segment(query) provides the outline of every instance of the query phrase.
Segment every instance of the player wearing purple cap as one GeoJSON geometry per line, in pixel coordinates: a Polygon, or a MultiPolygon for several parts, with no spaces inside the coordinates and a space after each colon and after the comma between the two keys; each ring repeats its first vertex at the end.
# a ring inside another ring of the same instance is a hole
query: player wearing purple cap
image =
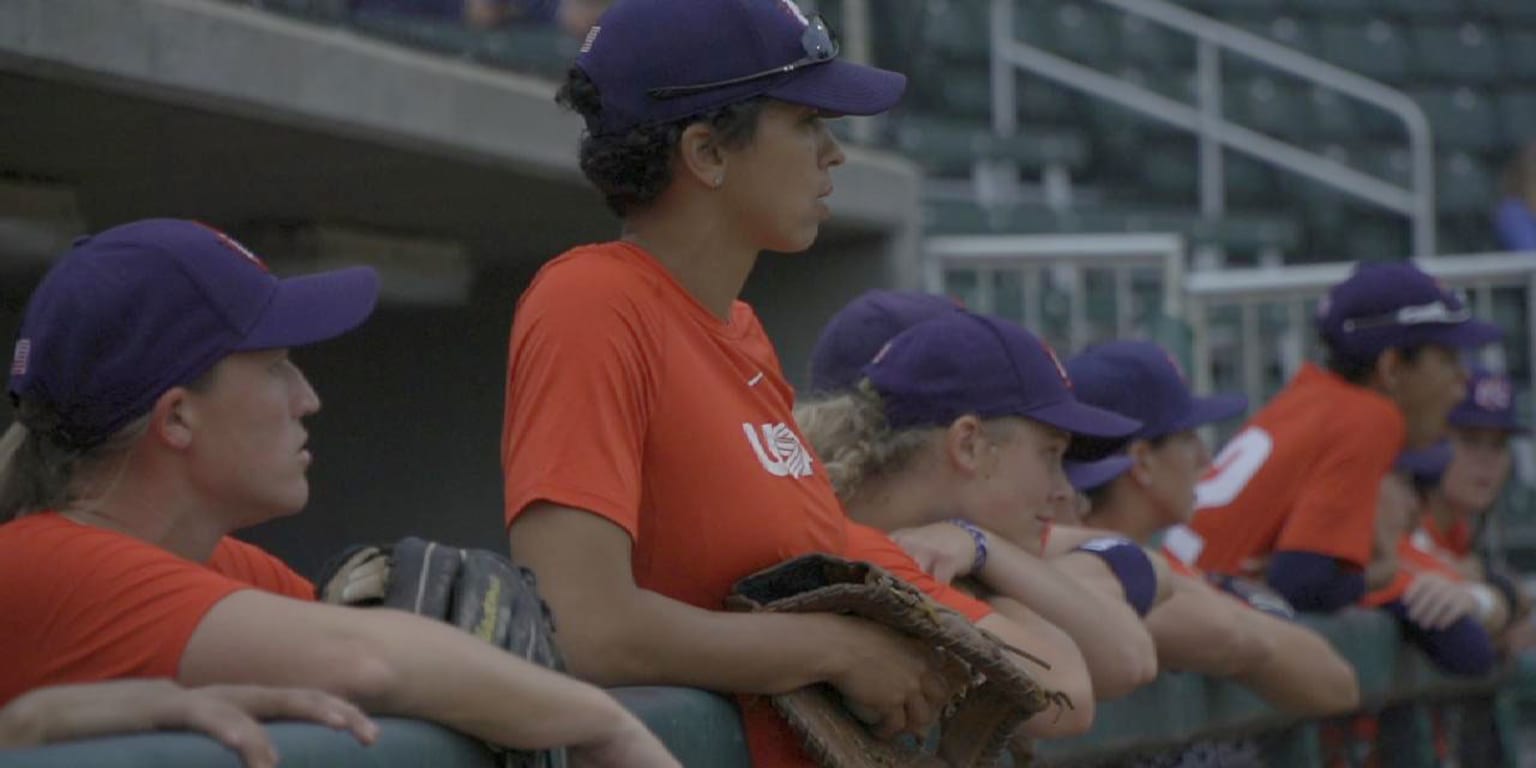
{"type": "Polygon", "coordinates": [[[1461,298],[1411,264],[1361,264],[1349,278],[1332,288],[1318,306],[1317,325],[1327,356],[1326,369],[1310,363],[1225,446],[1198,492],[1198,509],[1189,527],[1170,537],[1170,550],[1207,570],[1231,574],[1261,570],[1269,584],[1300,610],[1331,611],[1355,603],[1368,588],[1362,570],[1370,559],[1379,484],[1405,446],[1425,446],[1444,434],[1447,413],[1463,396],[1466,377],[1459,351],[1498,340],[1498,328],[1475,320],[1461,298]]]}
{"type": "Polygon", "coordinates": [[[862,369],[888,341],[904,330],[927,319],[964,310],[954,300],[938,295],[920,292],[871,289],[858,296],[833,315],[821,332],[810,356],[810,395],[838,393],[854,389],[863,376],[862,369]]]}
{"type": "Polygon", "coordinates": [[[1369,569],[1380,574],[1382,586],[1369,592],[1361,601],[1364,606],[1381,608],[1400,621],[1405,639],[1422,649],[1438,667],[1451,674],[1482,675],[1490,672],[1497,658],[1493,638],[1509,626],[1513,604],[1496,588],[1478,578],[1470,578],[1459,572],[1454,559],[1439,551],[1428,537],[1417,531],[1425,507],[1424,500],[1440,482],[1454,455],[1450,443],[1443,441],[1426,448],[1402,452],[1394,465],[1394,471],[1383,480],[1377,519],[1377,550],[1369,569]]]}
{"type": "MultiPolygon", "coordinates": [[[[1127,600],[1089,589],[1038,558],[1046,522],[1071,491],[1062,475],[1061,457],[1078,438],[1113,440],[1136,428],[1136,422],[1078,403],[1053,351],[1039,339],[1012,322],[961,311],[945,311],[896,335],[862,369],[863,380],[853,391],[800,405],[796,415],[827,467],[852,519],[888,532],[940,581],[968,577],[994,597],[993,607],[1040,626],[1033,635],[1050,638],[1059,626],[1081,650],[1091,676],[1092,694],[1100,699],[1120,697],[1156,676],[1152,645],[1127,600]]],[[[1157,581],[1145,556],[1137,582],[1152,601],[1157,581]]],[[[1087,550],[1074,556],[1097,560],[1103,554],[1087,550]]]]}
{"type": "Polygon", "coordinates": [[[1485,513],[1492,509],[1509,478],[1511,467],[1510,439],[1528,432],[1527,426],[1519,419],[1514,387],[1509,376],[1475,368],[1468,382],[1466,397],[1451,412],[1448,418],[1454,457],[1441,482],[1426,498],[1428,514],[1423,519],[1423,529],[1441,549],[1470,566],[1474,563],[1475,529],[1480,528],[1485,513]]]}
{"type": "MultiPolygon", "coordinates": [[[[573,746],[577,759],[596,765],[677,765],[656,739],[602,690],[524,662],[440,622],[399,612],[359,610],[315,603],[314,587],[267,553],[229,537],[231,532],[300,511],[307,501],[308,435],[302,421],[320,408],[318,397],[287,351],[344,334],[368,318],[378,295],[374,271],[358,268],[280,280],[254,255],[225,234],[192,221],[162,219],[129,223],[80,240],[55,264],[31,296],[14,350],[9,387],[18,419],[7,433],[0,473],[0,607],[9,627],[1,636],[0,703],[41,686],[134,677],[171,678],[184,685],[249,684],[312,686],[354,700],[369,711],[434,719],[489,741],[527,748],[573,746]]],[[[332,707],[324,722],[353,728],[370,741],[375,729],[332,707]]]]}
{"type": "MultiPolygon", "coordinates": [[[[558,98],[585,121],[578,159],[584,174],[623,221],[619,240],[575,248],[544,266],[520,300],[510,342],[502,450],[505,514],[512,552],[538,573],[541,589],[559,618],[561,649],[575,674],[607,684],[681,684],[738,694],[752,760],[757,767],[809,766],[811,758],[765,696],[815,684],[832,685],[887,734],[925,730],[951,695],[931,650],[869,622],[844,616],[726,613],[723,603],[738,579],[794,556],[823,551],[861,559],[819,458],[807,448],[793,418],[793,392],[755,312],[737,298],[762,251],[803,252],[818,236],[843,151],[828,128],[830,116],[880,113],[895,105],[906,85],[904,76],[843,61],[826,23],[787,0],[617,0],[589,32],[558,98]]],[[[1034,639],[983,604],[960,595],[970,606],[956,610],[1011,642],[1028,646],[1034,639]]],[[[1031,727],[1061,734],[1087,729],[1082,710],[1032,719],[1031,727]]]]}
{"type": "MultiPolygon", "coordinates": [[[[1092,504],[1082,523],[1145,545],[1170,526],[1186,522],[1194,512],[1196,487],[1211,458],[1196,428],[1243,414],[1248,404],[1243,395],[1194,396],[1176,362],[1165,349],[1147,341],[1118,341],[1091,347],[1066,363],[1079,400],[1140,421],[1142,425],[1122,451],[1097,462],[1072,466],[1073,482],[1088,492],[1092,504]]],[[[1153,608],[1144,621],[1155,642],[1161,668],[1230,678],[1247,686],[1279,708],[1298,714],[1316,716],[1349,711],[1358,704],[1359,690],[1353,669],[1321,636],[1268,611],[1289,612],[1282,599],[1227,582],[1242,604],[1217,591],[1200,573],[1174,560],[1173,597],[1153,608]]],[[[1070,546],[1070,542],[1053,542],[1054,547],[1070,546]]]]}

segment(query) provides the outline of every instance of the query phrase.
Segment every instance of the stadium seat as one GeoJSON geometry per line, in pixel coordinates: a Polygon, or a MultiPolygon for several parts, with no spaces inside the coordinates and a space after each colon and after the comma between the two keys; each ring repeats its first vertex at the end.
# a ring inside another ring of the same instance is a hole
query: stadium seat
{"type": "Polygon", "coordinates": [[[1536,22],[1536,4],[1526,0],[1471,0],[1472,7],[1478,12],[1496,20],[1515,22],[1536,22]]]}
{"type": "Polygon", "coordinates": [[[410,46],[469,57],[478,42],[479,32],[456,21],[445,21],[387,13],[359,13],[350,16],[351,24],[363,32],[410,46]]]}
{"type": "Polygon", "coordinates": [[[1464,149],[1491,149],[1498,145],[1501,135],[1492,103],[1483,92],[1469,87],[1418,89],[1412,94],[1428,116],[1437,146],[1464,149]]]}
{"type": "Polygon", "coordinates": [[[1194,66],[1196,45],[1193,37],[1148,20],[1144,17],[1132,14],[1122,14],[1116,25],[1119,37],[1119,46],[1126,64],[1144,70],[1163,72],[1178,68],[1187,69],[1194,66]]]}
{"type": "Polygon", "coordinates": [[[1524,27],[1507,27],[1502,31],[1502,48],[1508,75],[1526,79],[1536,79],[1536,21],[1524,27]]]}
{"type": "Polygon", "coordinates": [[[1465,17],[1465,10],[1463,0],[1374,0],[1375,10],[1386,13],[1451,20],[1465,17]]]}
{"type": "Polygon", "coordinates": [[[1291,83],[1266,76],[1258,76],[1243,81],[1231,82],[1225,90],[1224,101],[1226,112],[1238,124],[1266,133],[1283,137],[1296,137],[1302,133],[1309,118],[1308,104],[1291,83]]]}
{"type": "Polygon", "coordinates": [[[1455,152],[1442,157],[1437,164],[1436,184],[1437,196],[1437,209],[1442,213],[1454,215],[1484,213],[1491,211],[1497,196],[1497,186],[1494,181],[1494,175],[1480,162],[1476,156],[1466,152],[1455,152]]]}
{"type": "Polygon", "coordinates": [[[1503,78],[1498,39],[1488,27],[1471,21],[1458,24],[1448,23],[1425,24],[1415,26],[1412,33],[1415,55],[1413,59],[1419,74],[1424,77],[1458,80],[1488,81],[1503,78]]]}
{"type": "Polygon", "coordinates": [[[1320,16],[1353,16],[1371,10],[1373,5],[1373,0],[1290,0],[1289,6],[1307,13],[1320,16]]]}
{"type": "Polygon", "coordinates": [[[931,173],[952,176],[969,174],[977,160],[999,160],[1017,163],[1022,170],[1037,172],[1049,164],[1078,168],[1085,162],[1087,153],[1086,143],[1074,134],[1023,128],[1019,135],[1005,138],[994,136],[987,124],[932,116],[908,115],[901,120],[895,131],[897,146],[931,173]]]}
{"type": "MultiPolygon", "coordinates": [[[[1095,3],[1028,0],[1020,4],[1019,20],[1029,19],[1028,24],[1018,31],[1022,39],[1073,60],[1102,69],[1113,69],[1119,66],[1119,49],[1112,24],[1113,16],[1095,3]]],[[[987,3],[974,3],[986,7],[987,3]]]]}
{"type": "Polygon", "coordinates": [[[1320,34],[1317,26],[1308,20],[1288,15],[1280,15],[1230,20],[1234,25],[1265,38],[1310,54],[1317,54],[1320,44],[1320,34]]]}
{"type": "Polygon", "coordinates": [[[1503,130],[1503,145],[1512,151],[1528,142],[1536,139],[1536,90],[1524,88],[1507,90],[1498,99],[1498,121],[1503,130]]]}
{"type": "Polygon", "coordinates": [[[1401,27],[1381,18],[1350,22],[1331,22],[1324,25],[1320,32],[1322,55],[1333,63],[1371,78],[1390,80],[1400,79],[1407,74],[1409,57],[1408,47],[1401,27]]]}
{"type": "Polygon", "coordinates": [[[966,0],[934,0],[926,4],[923,22],[924,38],[927,44],[946,58],[958,61],[984,62],[988,60],[990,47],[989,22],[990,7],[988,3],[970,2],[966,0]]]}
{"type": "Polygon", "coordinates": [[[349,14],[349,0],[251,0],[250,4],[266,9],[302,17],[312,20],[341,21],[349,14]]]}
{"type": "Polygon", "coordinates": [[[1363,111],[1375,109],[1327,87],[1318,85],[1306,87],[1302,97],[1305,101],[1305,113],[1301,135],[1309,140],[1332,141],[1354,140],[1360,137],[1364,124],[1363,111]]]}

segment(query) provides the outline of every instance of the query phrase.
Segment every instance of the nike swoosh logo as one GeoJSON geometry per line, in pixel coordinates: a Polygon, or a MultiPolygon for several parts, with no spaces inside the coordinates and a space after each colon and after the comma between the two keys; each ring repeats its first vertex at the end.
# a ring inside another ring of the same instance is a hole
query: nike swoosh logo
{"type": "Polygon", "coordinates": [[[760,371],[746,383],[750,387],[755,387],[764,377],[764,373],[760,371]]]}

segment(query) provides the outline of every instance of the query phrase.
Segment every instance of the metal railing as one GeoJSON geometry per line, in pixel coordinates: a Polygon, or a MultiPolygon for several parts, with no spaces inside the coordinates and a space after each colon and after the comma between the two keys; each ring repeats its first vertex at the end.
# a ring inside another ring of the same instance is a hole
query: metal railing
{"type": "Polygon", "coordinates": [[[1436,251],[1431,128],[1421,108],[1402,92],[1230,25],[1200,15],[1163,0],[1099,0],[1106,5],[1196,38],[1197,94],[1194,106],[1016,39],[1014,32],[1015,0],[991,0],[991,68],[994,131],[1000,136],[1013,136],[1017,130],[1016,70],[1023,68],[1062,85],[1120,105],[1195,134],[1199,145],[1199,193],[1202,214],[1213,219],[1225,211],[1223,148],[1229,148],[1276,167],[1314,179],[1360,199],[1407,217],[1412,223],[1412,254],[1426,258],[1436,251]],[[1410,184],[1402,187],[1354,169],[1334,159],[1230,122],[1222,113],[1222,53],[1233,53],[1381,108],[1398,118],[1406,128],[1411,159],[1410,184]]]}
{"type": "Polygon", "coordinates": [[[928,289],[936,292],[961,293],[968,306],[980,312],[1018,315],[1014,318],[1068,351],[1076,351],[1097,339],[1093,339],[1084,283],[1087,273],[1106,270],[1112,283],[1110,304],[1113,314],[1107,336],[1122,338],[1148,334],[1136,325],[1134,284],[1139,275],[1150,277],[1156,284],[1159,306],[1152,308],[1167,317],[1180,318],[1184,301],[1184,274],[1187,246],[1181,234],[1151,234],[939,236],[926,240],[928,289]],[[1068,303],[1065,337],[1051,338],[1043,321],[1041,295],[1043,284],[1052,277],[1068,303]],[[1022,295],[1016,313],[999,306],[996,288],[1001,275],[1014,276],[1022,295]],[[961,273],[974,274],[974,289],[961,291],[951,278],[961,273]]]}

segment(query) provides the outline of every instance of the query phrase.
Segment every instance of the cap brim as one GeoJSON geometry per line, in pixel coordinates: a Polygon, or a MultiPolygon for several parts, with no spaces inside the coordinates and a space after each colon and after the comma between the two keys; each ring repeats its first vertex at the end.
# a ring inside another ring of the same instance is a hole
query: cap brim
{"type": "Polygon", "coordinates": [[[1131,467],[1131,459],[1123,455],[1115,455],[1097,461],[1085,462],[1067,462],[1064,467],[1068,480],[1077,491],[1086,492],[1104,485],[1117,478],[1131,467]]]}
{"type": "Polygon", "coordinates": [[[337,337],[355,328],[368,318],[376,305],[379,293],[379,277],[371,267],[355,267],[280,280],[276,291],[257,322],[237,348],[241,350],[271,349],[302,346],[337,337]]]}
{"type": "Polygon", "coordinates": [[[1071,399],[1034,409],[1018,415],[1067,431],[1073,438],[1067,452],[1067,458],[1076,461],[1091,461],[1102,458],[1119,449],[1129,437],[1142,427],[1142,423],[1107,410],[1071,399]]]}
{"type": "Polygon", "coordinates": [[[1454,455],[1450,442],[1442,440],[1429,447],[1401,453],[1394,463],[1394,470],[1420,477],[1434,477],[1442,475],[1453,459],[1454,455]]]}
{"type": "Polygon", "coordinates": [[[875,115],[891,109],[901,98],[906,88],[907,79],[903,74],[835,59],[826,63],[802,69],[786,82],[768,91],[766,96],[790,103],[813,107],[824,112],[839,115],[875,115]]]}
{"type": "Polygon", "coordinates": [[[1233,418],[1244,414],[1248,408],[1248,398],[1240,393],[1193,398],[1191,409],[1185,416],[1174,423],[1169,430],[1170,434],[1185,431],[1209,424],[1233,418]]]}
{"type": "Polygon", "coordinates": [[[1527,434],[1531,431],[1528,426],[1521,423],[1512,416],[1469,409],[1465,410],[1458,409],[1452,411],[1448,418],[1449,426],[1463,428],[1496,430],[1512,434],[1527,434]]]}
{"type": "Polygon", "coordinates": [[[1503,338],[1503,332],[1497,325],[1477,320],[1469,320],[1462,323],[1440,326],[1427,335],[1426,341],[1456,348],[1469,348],[1478,347],[1499,341],[1503,338]]]}

